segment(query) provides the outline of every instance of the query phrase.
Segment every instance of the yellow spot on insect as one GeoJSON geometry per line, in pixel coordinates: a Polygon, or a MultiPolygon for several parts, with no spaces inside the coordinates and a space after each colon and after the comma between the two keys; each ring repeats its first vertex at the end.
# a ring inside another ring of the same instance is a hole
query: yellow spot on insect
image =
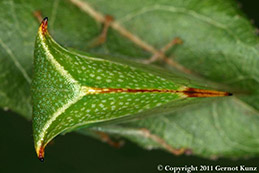
{"type": "Polygon", "coordinates": [[[81,93],[84,95],[91,94],[96,94],[102,92],[100,90],[90,87],[83,86],[81,89],[81,93]]]}

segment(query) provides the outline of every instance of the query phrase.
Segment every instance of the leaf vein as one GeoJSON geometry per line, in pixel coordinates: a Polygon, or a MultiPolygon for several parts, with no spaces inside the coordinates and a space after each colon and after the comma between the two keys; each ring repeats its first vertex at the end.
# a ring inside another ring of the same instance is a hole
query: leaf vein
{"type": "Polygon", "coordinates": [[[185,8],[170,6],[155,5],[153,6],[145,7],[136,12],[129,14],[122,18],[121,18],[117,20],[121,22],[119,23],[124,23],[138,16],[151,11],[160,10],[168,11],[178,13],[176,12],[180,12],[186,14],[187,14],[195,18],[205,22],[209,24],[224,30],[231,36],[235,39],[237,43],[240,43],[246,47],[253,50],[255,54],[257,51],[255,48],[248,46],[243,42],[236,36],[223,24],[204,15],[198,13],[192,10],[189,10],[185,8]]]}
{"type": "Polygon", "coordinates": [[[0,39],[0,44],[3,48],[8,54],[15,65],[19,70],[22,74],[25,79],[29,84],[31,83],[31,79],[24,68],[23,67],[19,62],[9,47],[3,42],[1,38],[0,39]]]}

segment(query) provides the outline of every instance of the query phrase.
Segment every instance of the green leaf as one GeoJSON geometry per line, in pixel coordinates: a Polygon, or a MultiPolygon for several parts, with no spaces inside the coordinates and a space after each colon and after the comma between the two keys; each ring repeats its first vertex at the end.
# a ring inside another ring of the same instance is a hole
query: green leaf
{"type": "MultiPolygon", "coordinates": [[[[56,40],[63,45],[89,52],[119,57],[122,61],[127,58],[132,60],[147,59],[153,54],[150,50],[146,51],[121,34],[116,28],[109,29],[106,43],[97,48],[91,49],[87,46],[91,44],[92,40],[101,32],[101,24],[94,15],[81,7],[90,7],[96,12],[114,16],[116,22],[146,43],[157,50],[163,47],[175,37],[180,37],[185,43],[167,52],[168,57],[174,56],[174,60],[178,62],[205,79],[205,80],[227,85],[233,89],[240,90],[247,95],[236,95],[235,101],[230,101],[229,105],[221,109],[222,105],[218,102],[198,107],[197,116],[213,119],[212,113],[220,114],[220,117],[239,123],[239,127],[228,125],[234,128],[226,134],[232,135],[238,129],[245,131],[248,123],[257,131],[258,103],[258,38],[255,34],[255,29],[240,11],[234,1],[200,1],[196,0],[152,1],[118,1],[114,0],[108,1],[80,1],[83,5],[78,8],[73,1],[49,1],[31,0],[27,1],[13,0],[14,1],[4,0],[0,2],[0,41],[0,71],[1,75],[0,90],[0,106],[9,108],[31,119],[29,84],[21,71],[17,66],[17,62],[22,66],[30,77],[32,73],[32,60],[34,39],[38,24],[32,13],[39,9],[43,16],[49,16],[51,20],[50,30],[56,40]],[[241,118],[249,116],[250,111],[254,112],[254,116],[245,123],[241,118]],[[219,109],[213,109],[212,104],[216,104],[219,109]]],[[[239,133],[238,139],[246,140],[245,146],[251,145],[255,150],[246,154],[238,148],[229,145],[229,153],[222,151],[229,144],[215,137],[206,138],[207,132],[213,130],[212,125],[205,125],[204,130],[199,131],[199,135],[192,137],[204,136],[203,140],[205,144],[199,142],[193,150],[195,154],[206,156],[210,154],[224,156],[232,156],[257,155],[257,138],[255,134],[253,139],[248,137],[249,132],[254,133],[250,128],[248,133],[239,133]],[[217,142],[222,146],[221,150],[215,150],[216,147],[212,148],[206,147],[208,140],[211,145],[217,142]],[[200,150],[207,148],[206,152],[200,150]]],[[[184,147],[191,148],[195,145],[174,143],[179,137],[164,138],[172,147],[184,147]]],[[[185,109],[181,120],[186,122],[192,123],[193,110],[185,109]]],[[[153,123],[144,126],[152,133],[156,134],[163,140],[164,136],[153,128],[149,130],[153,123]]],[[[162,61],[154,64],[172,71],[173,67],[162,61]]],[[[172,114],[168,115],[173,123],[180,123],[181,121],[172,114]]],[[[170,128],[163,132],[167,135],[177,135],[182,133],[172,132],[170,128]]],[[[155,118],[151,121],[159,124],[161,119],[155,118]]],[[[134,142],[142,143],[143,136],[134,142]]],[[[227,127],[223,126],[220,131],[225,131],[227,127]]],[[[136,130],[141,126],[136,122],[136,130]]],[[[197,122],[193,127],[199,126],[197,122]]],[[[193,128],[194,133],[198,128],[193,128]]],[[[197,121],[203,121],[198,117],[197,121]]],[[[130,127],[135,128],[131,123],[130,127]]]]}
{"type": "MultiPolygon", "coordinates": [[[[0,27],[1,25],[0,34],[0,82],[0,107],[14,111],[19,113],[28,119],[32,118],[31,117],[30,91],[30,87],[32,66],[33,45],[34,39],[32,34],[33,26],[37,27],[37,23],[30,23],[30,18],[33,19],[33,16],[28,16],[28,20],[21,23],[16,13],[15,7],[17,7],[13,1],[0,1],[0,16],[3,20],[0,21],[0,27]]],[[[22,9],[26,11],[26,8],[22,9]]]]}
{"type": "MultiPolygon", "coordinates": [[[[161,116],[152,117],[148,117],[142,120],[141,119],[133,122],[120,124],[121,125],[95,127],[94,130],[95,130],[107,133],[111,135],[122,136],[134,142],[147,149],[162,149],[174,153],[174,149],[184,148],[186,153],[198,155],[205,157],[215,158],[224,156],[225,157],[240,157],[258,155],[258,141],[259,135],[258,124],[259,122],[258,113],[246,105],[235,98],[230,99],[226,99],[213,102],[194,105],[187,107],[183,110],[161,116]]],[[[81,129],[80,133],[89,133],[88,129],[81,129]]]]}
{"type": "MultiPolygon", "coordinates": [[[[175,80],[169,80],[129,65],[89,55],[80,54],[66,49],[57,44],[51,37],[47,29],[48,18],[45,18],[39,28],[38,34],[36,39],[34,55],[34,72],[32,86],[33,110],[33,124],[35,147],[38,155],[40,159],[44,157],[44,149],[49,141],[62,132],[71,130],[88,125],[94,124],[146,112],[155,108],[158,108],[170,102],[173,110],[175,101],[180,107],[179,101],[184,100],[185,105],[194,97],[209,97],[228,96],[230,93],[209,90],[190,88],[179,83],[175,80]]],[[[163,108],[159,111],[169,112],[163,108]]]]}

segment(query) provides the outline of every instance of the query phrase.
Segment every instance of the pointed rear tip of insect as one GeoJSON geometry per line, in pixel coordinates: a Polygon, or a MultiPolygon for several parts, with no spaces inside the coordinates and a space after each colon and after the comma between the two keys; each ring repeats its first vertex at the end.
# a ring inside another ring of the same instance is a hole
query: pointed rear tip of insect
{"type": "Polygon", "coordinates": [[[226,92],[226,96],[232,96],[233,94],[234,93],[230,93],[226,92]]]}
{"type": "Polygon", "coordinates": [[[44,158],[43,157],[39,158],[41,157],[37,158],[42,162],[44,162],[44,158]]]}
{"type": "Polygon", "coordinates": [[[40,25],[40,30],[43,35],[45,35],[47,32],[48,21],[48,17],[45,17],[42,21],[40,25]]]}
{"type": "Polygon", "coordinates": [[[218,97],[227,96],[231,96],[234,94],[227,92],[212,90],[201,89],[195,88],[185,88],[187,89],[183,90],[183,93],[189,97],[218,97]]]}
{"type": "Polygon", "coordinates": [[[39,149],[38,151],[37,149],[37,153],[38,159],[42,162],[44,162],[44,148],[42,145],[39,149]]]}

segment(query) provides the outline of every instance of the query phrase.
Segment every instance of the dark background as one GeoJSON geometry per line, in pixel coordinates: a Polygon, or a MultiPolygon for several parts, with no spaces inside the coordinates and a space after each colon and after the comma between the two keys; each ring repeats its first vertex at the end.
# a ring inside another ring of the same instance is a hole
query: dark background
{"type": "MultiPolygon", "coordinates": [[[[45,162],[43,164],[37,159],[33,144],[32,131],[31,123],[14,113],[0,110],[0,173],[19,172],[48,172],[63,173],[92,172],[123,172],[127,173],[138,172],[157,172],[157,164],[176,166],[195,165],[193,166],[206,165],[237,166],[242,165],[259,167],[259,157],[234,160],[235,159],[224,159],[210,160],[201,158],[194,156],[175,156],[160,150],[147,151],[128,141],[127,141],[123,148],[117,149],[106,144],[89,137],[84,136],[76,133],[71,133],[64,136],[59,136],[52,144],[47,147],[47,153],[45,162]]],[[[259,28],[259,0],[239,0],[238,3],[240,3],[242,9],[255,25],[259,28]]]]}

